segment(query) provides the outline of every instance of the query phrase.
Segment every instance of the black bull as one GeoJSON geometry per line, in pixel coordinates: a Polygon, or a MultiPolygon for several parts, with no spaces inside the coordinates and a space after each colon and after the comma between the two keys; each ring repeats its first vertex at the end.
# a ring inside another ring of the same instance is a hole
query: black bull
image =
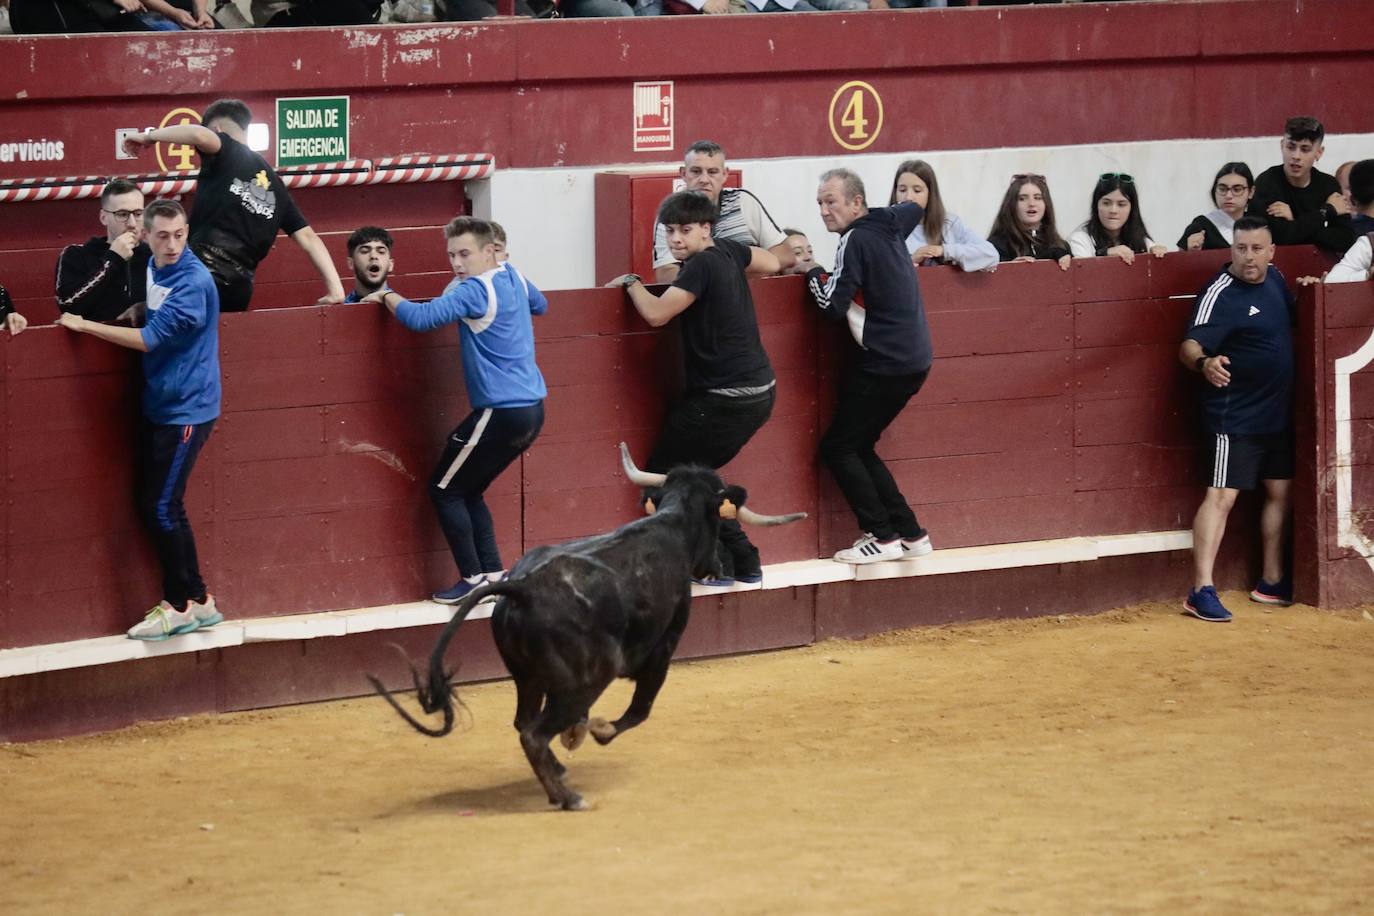
{"type": "Polygon", "coordinates": [[[453,674],[442,667],[446,648],[473,606],[485,599],[499,597],[491,617],[495,644],[517,688],[515,724],[525,753],[551,804],[570,810],[584,808],[583,799],[563,783],[564,768],[549,746],[556,735],[570,751],[580,745],[588,732],[602,745],[645,720],[665,679],[671,658],[688,621],[691,600],[690,579],[717,573],[716,540],[722,515],[753,524],[778,525],[804,518],[806,513],[764,517],[744,508],[745,490],[724,484],[714,472],[698,467],[676,467],[665,476],[637,470],[622,442],[622,462],[631,482],[651,489],[652,514],[604,534],[531,550],[516,563],[503,581],[478,587],[460,602],[432,652],[426,684],[410,663],[420,707],[428,714],[442,713],[443,723],[437,729],[415,719],[373,675],[368,677],[374,687],[407,722],[424,734],[438,738],[451,732],[455,720],[453,674]],[[632,699],[624,714],[614,722],[588,718],[592,705],[617,676],[636,681],[632,699]]]}

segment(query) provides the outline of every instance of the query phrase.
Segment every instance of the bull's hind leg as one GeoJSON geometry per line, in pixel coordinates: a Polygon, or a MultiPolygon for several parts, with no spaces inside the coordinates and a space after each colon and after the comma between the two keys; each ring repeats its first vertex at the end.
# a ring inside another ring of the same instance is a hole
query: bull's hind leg
{"type": "Polygon", "coordinates": [[[587,807],[580,795],[567,788],[563,780],[564,769],[552,752],[550,744],[553,738],[586,718],[588,708],[600,690],[570,694],[550,694],[546,697],[543,709],[532,723],[520,731],[521,744],[536,776],[545,790],[551,804],[556,804],[565,810],[580,810],[587,807]]]}

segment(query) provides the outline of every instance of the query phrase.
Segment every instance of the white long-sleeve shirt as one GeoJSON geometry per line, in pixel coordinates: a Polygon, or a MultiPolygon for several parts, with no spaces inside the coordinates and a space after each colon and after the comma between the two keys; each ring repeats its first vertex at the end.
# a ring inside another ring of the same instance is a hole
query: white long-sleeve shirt
{"type": "MultiPolygon", "coordinates": [[[[1088,225],[1085,221],[1073,231],[1067,239],[1072,256],[1076,258],[1089,258],[1098,256],[1096,247],[1088,231],[1088,225]]],[[[1148,236],[1145,240],[1145,253],[1155,246],[1155,242],[1148,236]]]]}
{"type": "Polygon", "coordinates": [[[1329,283],[1361,282],[1369,279],[1371,265],[1374,261],[1374,248],[1371,244],[1370,237],[1366,235],[1358,239],[1354,245],[1348,250],[1341,261],[1328,272],[1324,282],[1329,283]]]}
{"type": "MultiPolygon", "coordinates": [[[[942,233],[943,259],[952,262],[961,269],[967,271],[993,270],[1000,263],[996,248],[988,241],[970,230],[957,215],[948,214],[943,222],[942,233]]],[[[927,242],[923,223],[918,223],[915,229],[906,239],[906,247],[912,255],[927,242]]]]}

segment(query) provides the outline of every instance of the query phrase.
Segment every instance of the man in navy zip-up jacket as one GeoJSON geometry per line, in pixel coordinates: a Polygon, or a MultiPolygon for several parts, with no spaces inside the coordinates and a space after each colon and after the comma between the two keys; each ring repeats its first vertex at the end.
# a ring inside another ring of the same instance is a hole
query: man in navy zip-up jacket
{"type": "Polygon", "coordinates": [[[97,323],[74,313],[62,313],[57,324],[143,353],[144,382],[137,501],[141,516],[153,539],[163,573],[163,599],[127,632],[130,638],[157,641],[219,623],[223,619],[200,574],[194,536],[184,508],[184,494],[197,457],[221,410],[221,386],[218,347],[219,299],[212,275],[187,245],[188,228],[185,212],[176,201],[156,200],[144,210],[143,219],[152,253],[147,272],[147,319],[143,328],[125,328],[97,323]]]}
{"type": "Polygon", "coordinates": [[[858,364],[842,379],[834,416],[820,443],[820,455],[833,474],[863,532],[853,546],[835,553],[836,561],[859,564],[921,556],[932,551],[930,540],[875,449],[883,432],[924,384],[932,363],[931,342],[915,272],[904,241],[924,216],[922,208],[912,202],[869,211],[861,179],[849,169],[836,169],[823,173],[817,201],[827,229],[841,234],[831,275],[816,267],[807,274],[807,286],[818,305],[832,318],[845,321],[862,350],[858,364]]]}
{"type": "Polygon", "coordinates": [[[491,223],[470,217],[457,217],[445,227],[449,255],[456,279],[439,297],[426,303],[414,302],[389,289],[381,289],[362,300],[381,302],[409,329],[424,332],[455,323],[459,329],[465,385],[473,412],[452,432],[428,486],[443,530],[461,577],[452,587],[433,594],[438,603],[455,604],[474,588],[502,571],[492,519],[483,497],[486,487],[533,443],[543,424],[546,386],[536,362],[531,315],[543,315],[547,309],[547,299],[509,263],[498,261],[491,223]]]}

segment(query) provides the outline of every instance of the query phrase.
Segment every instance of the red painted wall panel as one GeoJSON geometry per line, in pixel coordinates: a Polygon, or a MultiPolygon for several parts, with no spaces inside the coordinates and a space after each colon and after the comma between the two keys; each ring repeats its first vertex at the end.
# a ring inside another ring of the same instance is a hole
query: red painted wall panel
{"type": "MultiPolygon", "coordinates": [[[[974,279],[942,268],[922,271],[939,350],[973,352],[939,357],[927,386],[885,434],[879,449],[941,546],[1187,527],[1200,492],[1191,475],[1194,408],[1169,332],[1179,333],[1188,302],[1159,295],[1213,269],[1191,254],[1104,272],[1122,284],[1117,301],[1100,287],[1076,302],[1076,276],[1029,264],[1024,305],[1005,306],[1011,269],[974,279]],[[1117,322],[1133,310],[1150,320],[1117,322]],[[1148,343],[1128,342],[1132,326],[1148,343]]],[[[372,305],[267,310],[222,319],[226,412],[207,446],[187,497],[212,583],[233,614],[274,614],[416,599],[454,575],[423,489],[448,431],[466,412],[455,334],[413,335],[372,305]]],[[[5,599],[0,645],[115,633],[148,603],[156,587],[154,563],[132,515],[130,441],[138,401],[130,356],[55,328],[39,328],[3,345],[6,465],[10,476],[4,531],[5,599]],[[80,602],[83,612],[60,620],[15,616],[37,598],[80,602]]],[[[675,332],[647,330],[614,289],[552,293],[550,315],[536,323],[542,367],[550,387],[545,431],[532,449],[493,484],[488,496],[507,563],[531,546],[606,530],[639,515],[638,495],[617,470],[615,444],[624,439],[643,462],[677,383],[675,332]]],[[[758,533],[768,562],[827,555],[856,536],[854,519],[816,457],[816,442],[830,421],[836,375],[852,358],[854,345],[805,306],[799,280],[760,280],[752,287],[780,384],[776,414],[724,473],[750,490],[752,504],[767,512],[808,511],[805,523],[758,533]]],[[[1352,379],[1358,415],[1374,416],[1373,370],[1352,379]]],[[[1353,327],[1324,332],[1340,353],[1361,343],[1368,331],[1353,327]]]]}

